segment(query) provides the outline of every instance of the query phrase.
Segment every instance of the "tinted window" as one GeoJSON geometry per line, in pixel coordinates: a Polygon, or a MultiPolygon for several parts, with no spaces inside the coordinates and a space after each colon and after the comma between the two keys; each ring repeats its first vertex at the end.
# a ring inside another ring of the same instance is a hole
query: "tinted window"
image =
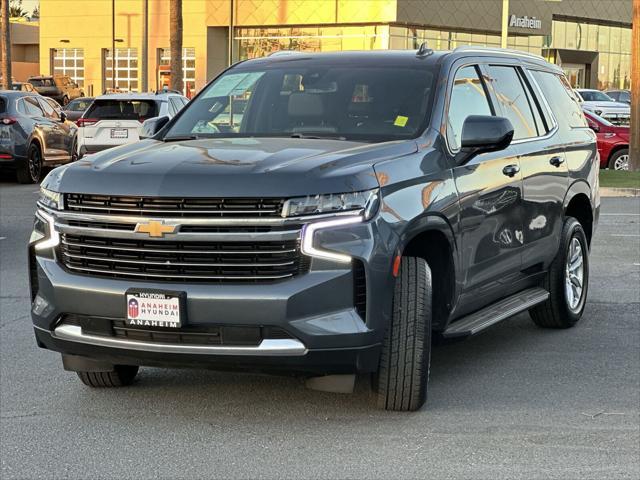
{"type": "Polygon", "coordinates": [[[86,110],[91,104],[93,100],[89,99],[81,98],[82,99],[77,99],[70,102],[65,108],[66,111],[82,112],[86,110]]]}
{"type": "Polygon", "coordinates": [[[339,137],[353,140],[378,141],[400,138],[413,138],[421,132],[428,118],[434,74],[427,66],[418,65],[377,66],[335,65],[325,61],[275,62],[265,69],[235,68],[222,75],[203,92],[195,102],[191,101],[167,135],[195,134],[201,136],[282,136],[301,135],[339,137]],[[366,86],[371,101],[363,102],[353,93],[356,85],[366,86]]]}
{"type": "Polygon", "coordinates": [[[0,97],[0,113],[4,113],[6,110],[6,101],[4,97],[0,97]]]}
{"type": "Polygon", "coordinates": [[[134,120],[143,121],[148,118],[155,117],[158,115],[156,102],[149,100],[125,100],[105,99],[103,100],[95,100],[86,112],[84,116],[87,118],[100,119],[111,119],[134,120]]]}
{"type": "Polygon", "coordinates": [[[619,93],[619,98],[618,96],[619,101],[624,102],[630,103],[631,97],[629,92],[624,91],[619,93]]]}
{"type": "Polygon", "coordinates": [[[44,112],[35,98],[31,97],[25,97],[24,100],[24,105],[26,109],[27,115],[32,116],[44,116],[44,112]]]}
{"type": "Polygon", "coordinates": [[[49,87],[54,86],[53,80],[48,78],[44,78],[46,79],[29,79],[29,84],[30,82],[33,86],[40,87],[49,87]]]}
{"type": "Polygon", "coordinates": [[[584,101],[615,101],[610,97],[602,92],[596,91],[583,90],[579,92],[584,101]]]}
{"type": "Polygon", "coordinates": [[[169,100],[171,103],[176,114],[179,111],[183,106],[182,102],[180,102],[179,97],[170,97],[169,100]]]}
{"type": "Polygon", "coordinates": [[[483,85],[475,66],[467,66],[457,71],[455,78],[449,107],[447,121],[448,141],[452,150],[457,150],[460,146],[463,123],[466,118],[471,115],[493,115],[483,85]]]}
{"type": "Polygon", "coordinates": [[[22,114],[27,115],[27,112],[25,104],[23,99],[21,99],[17,101],[16,106],[17,111],[22,114]]]}
{"type": "Polygon", "coordinates": [[[586,127],[587,124],[581,108],[571,90],[571,88],[565,78],[562,76],[547,72],[537,71],[531,71],[546,98],[558,121],[562,123],[562,120],[571,127],[586,127]]]}
{"type": "Polygon", "coordinates": [[[49,99],[41,98],[40,101],[42,107],[47,118],[58,120],[61,119],[57,111],[58,107],[54,107],[53,103],[56,103],[49,99]]]}
{"type": "Polygon", "coordinates": [[[539,134],[531,104],[531,97],[527,95],[523,84],[517,72],[516,68],[508,66],[488,66],[489,78],[495,92],[502,115],[510,120],[514,128],[514,140],[535,137],[539,134]]]}

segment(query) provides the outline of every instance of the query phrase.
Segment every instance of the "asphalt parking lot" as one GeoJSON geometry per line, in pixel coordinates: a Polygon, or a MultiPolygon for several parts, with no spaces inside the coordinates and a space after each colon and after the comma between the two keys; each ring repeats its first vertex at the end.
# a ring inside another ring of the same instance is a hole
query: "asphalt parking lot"
{"type": "Polygon", "coordinates": [[[31,326],[25,247],[31,229],[37,186],[20,186],[8,179],[0,181],[0,450],[2,479],[23,478],[496,478],[522,479],[545,478],[571,479],[640,478],[640,198],[603,199],[601,222],[592,247],[589,301],[582,322],[574,329],[559,331],[539,330],[524,313],[464,342],[436,346],[433,353],[429,399],[425,408],[412,414],[377,411],[364,384],[352,396],[307,391],[299,379],[186,370],[142,369],[134,387],[97,391],[83,386],[74,374],[63,371],[58,354],[36,348],[31,326]]]}

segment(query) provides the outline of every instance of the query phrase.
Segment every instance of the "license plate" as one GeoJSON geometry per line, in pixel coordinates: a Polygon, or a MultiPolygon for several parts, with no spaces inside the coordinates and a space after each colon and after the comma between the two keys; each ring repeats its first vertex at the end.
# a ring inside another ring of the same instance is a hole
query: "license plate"
{"type": "Polygon", "coordinates": [[[183,311],[183,302],[184,294],[177,292],[129,291],[126,294],[126,322],[127,326],[146,327],[180,328],[182,323],[183,311]]]}
{"type": "Polygon", "coordinates": [[[111,136],[111,138],[118,139],[128,138],[128,129],[122,128],[112,128],[110,132],[111,136]]]}

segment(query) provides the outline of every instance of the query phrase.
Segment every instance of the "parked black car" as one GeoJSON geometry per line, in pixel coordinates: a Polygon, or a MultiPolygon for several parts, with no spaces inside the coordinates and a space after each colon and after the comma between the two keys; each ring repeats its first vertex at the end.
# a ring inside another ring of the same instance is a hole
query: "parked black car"
{"type": "Polygon", "coordinates": [[[65,75],[45,76],[39,76],[29,77],[28,82],[32,84],[36,91],[41,95],[53,98],[61,105],[65,106],[70,101],[76,98],[85,96],[83,90],[70,77],[65,75]]]}
{"type": "Polygon", "coordinates": [[[94,97],[82,97],[71,101],[66,105],[63,109],[69,120],[77,123],[77,121],[91,105],[93,103],[94,97]]]}
{"type": "Polygon", "coordinates": [[[152,138],[102,152],[52,172],[43,183],[30,247],[32,320],[38,345],[61,353],[65,369],[76,371],[84,384],[94,387],[112,387],[132,383],[140,365],[210,367],[226,369],[295,372],[309,377],[310,387],[344,392],[352,388],[356,374],[372,374],[380,407],[392,410],[416,410],[427,397],[432,334],[449,338],[470,336],[526,310],[539,327],[568,328],[579,322],[586,304],[589,273],[589,245],[599,217],[597,140],[561,70],[539,57],[518,52],[470,47],[436,53],[422,46],[421,50],[324,53],[283,53],[235,64],[207,86],[171,120],[159,118],[146,126],[152,138]],[[241,119],[234,116],[236,100],[242,107],[241,119]]]}
{"type": "Polygon", "coordinates": [[[55,100],[33,93],[4,90],[0,93],[0,166],[9,166],[16,169],[17,176],[19,183],[35,183],[40,181],[44,168],[70,162],[76,159],[77,126],[68,120],[55,100]]]}

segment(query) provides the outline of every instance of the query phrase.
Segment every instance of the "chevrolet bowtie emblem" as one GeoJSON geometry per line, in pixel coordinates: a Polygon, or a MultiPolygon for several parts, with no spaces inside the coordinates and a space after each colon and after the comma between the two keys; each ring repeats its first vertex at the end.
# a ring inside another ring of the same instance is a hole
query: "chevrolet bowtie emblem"
{"type": "Polygon", "coordinates": [[[136,225],[135,232],[140,233],[147,233],[151,237],[162,237],[166,234],[174,233],[176,229],[176,225],[166,225],[161,221],[153,221],[153,220],[146,223],[139,223],[136,225]]]}

